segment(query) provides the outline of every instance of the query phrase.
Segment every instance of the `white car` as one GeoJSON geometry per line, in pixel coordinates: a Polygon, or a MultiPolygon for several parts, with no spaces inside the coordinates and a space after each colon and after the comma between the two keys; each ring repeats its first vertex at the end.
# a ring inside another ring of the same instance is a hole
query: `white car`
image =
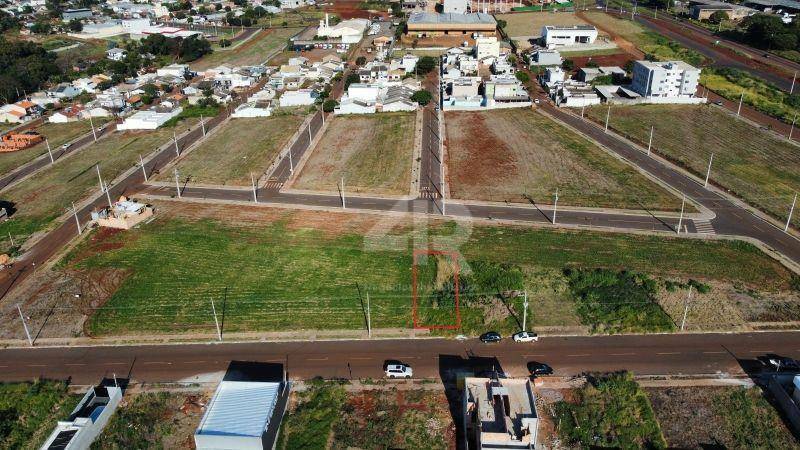
{"type": "Polygon", "coordinates": [[[385,374],[388,378],[411,378],[413,375],[413,371],[411,367],[405,364],[391,364],[386,367],[385,374]]]}
{"type": "Polygon", "coordinates": [[[66,150],[73,144],[69,143],[66,143],[61,146],[62,150],[66,150]]]}
{"type": "Polygon", "coordinates": [[[514,334],[511,338],[516,342],[538,342],[538,334],[527,331],[522,331],[514,334]]]}

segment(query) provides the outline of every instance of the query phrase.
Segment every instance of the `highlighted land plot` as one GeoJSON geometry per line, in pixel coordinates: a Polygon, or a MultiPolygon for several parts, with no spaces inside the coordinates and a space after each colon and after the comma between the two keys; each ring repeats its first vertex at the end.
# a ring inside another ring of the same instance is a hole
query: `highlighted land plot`
{"type": "Polygon", "coordinates": [[[461,325],[459,298],[459,266],[457,253],[424,249],[426,250],[414,250],[412,266],[412,304],[413,326],[418,329],[459,329],[461,325]]]}

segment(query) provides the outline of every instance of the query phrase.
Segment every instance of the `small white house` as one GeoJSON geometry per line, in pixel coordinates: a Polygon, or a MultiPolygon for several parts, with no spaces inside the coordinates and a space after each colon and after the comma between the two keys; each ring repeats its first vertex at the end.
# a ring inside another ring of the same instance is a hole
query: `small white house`
{"type": "Polygon", "coordinates": [[[95,386],[90,389],[72,412],[67,421],[59,421],[54,429],[40,449],[45,450],[57,448],[67,450],[79,450],[88,449],[94,440],[99,436],[113,414],[122,398],[122,389],[115,386],[95,386]]]}
{"type": "Polygon", "coordinates": [[[155,130],[169,120],[177,116],[182,112],[182,108],[179,107],[167,112],[160,112],[153,110],[139,111],[125,119],[123,123],[117,125],[117,130],[155,130]]]}
{"type": "Polygon", "coordinates": [[[300,89],[293,91],[287,91],[283,93],[279,99],[279,104],[281,107],[298,106],[304,106],[313,105],[318,97],[318,93],[311,89],[300,89]]]}
{"type": "Polygon", "coordinates": [[[542,28],[542,41],[545,46],[550,49],[558,47],[576,46],[581,45],[586,45],[594,43],[598,36],[598,31],[594,26],[588,25],[562,26],[557,26],[547,25],[542,28]]]}
{"type": "Polygon", "coordinates": [[[232,118],[248,118],[267,117],[271,116],[272,112],[271,104],[260,102],[247,102],[238,106],[231,115],[232,118]]]}
{"type": "Polygon", "coordinates": [[[108,49],[106,53],[108,59],[115,61],[121,61],[125,59],[127,55],[127,53],[124,49],[116,48],[108,49]]]}

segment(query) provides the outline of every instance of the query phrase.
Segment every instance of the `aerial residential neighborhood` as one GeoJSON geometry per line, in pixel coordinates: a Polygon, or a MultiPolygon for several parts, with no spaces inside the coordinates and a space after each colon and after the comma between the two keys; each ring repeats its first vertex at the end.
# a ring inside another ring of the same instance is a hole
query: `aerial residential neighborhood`
{"type": "Polygon", "coordinates": [[[0,399],[0,449],[422,449],[723,448],[800,449],[800,123],[800,2],[793,0],[689,1],[566,0],[0,0],[0,399]]]}

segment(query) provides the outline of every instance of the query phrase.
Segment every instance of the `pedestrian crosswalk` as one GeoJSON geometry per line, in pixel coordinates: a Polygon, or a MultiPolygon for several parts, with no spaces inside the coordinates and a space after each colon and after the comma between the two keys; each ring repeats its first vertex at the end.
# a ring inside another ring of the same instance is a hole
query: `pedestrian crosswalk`
{"type": "Polygon", "coordinates": [[[693,221],[698,234],[715,234],[715,230],[709,220],[699,219],[694,219],[693,221]]]}
{"type": "Polygon", "coordinates": [[[435,191],[426,186],[420,189],[419,198],[426,199],[435,199],[439,198],[438,192],[435,191]]]}
{"type": "Polygon", "coordinates": [[[283,183],[281,182],[273,181],[269,181],[265,184],[264,189],[271,190],[279,190],[283,187],[283,183]]]}

